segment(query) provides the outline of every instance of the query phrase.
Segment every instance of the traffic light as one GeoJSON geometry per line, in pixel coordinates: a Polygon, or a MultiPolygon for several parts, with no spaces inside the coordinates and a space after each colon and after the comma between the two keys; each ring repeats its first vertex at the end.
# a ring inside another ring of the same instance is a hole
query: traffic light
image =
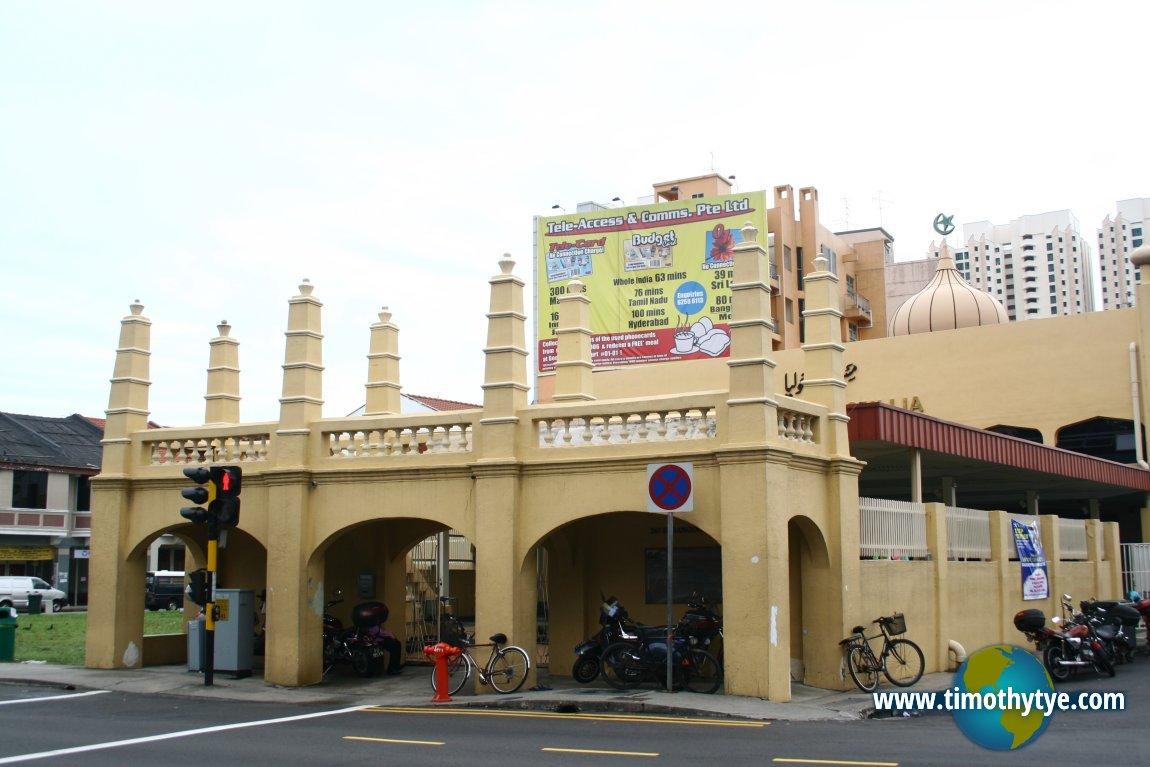
{"type": "Polygon", "coordinates": [[[202,524],[209,521],[211,515],[208,509],[203,508],[206,503],[209,507],[215,501],[217,490],[214,482],[210,483],[211,473],[207,467],[196,467],[183,469],[184,475],[196,483],[196,487],[186,488],[181,490],[182,497],[197,505],[182,508],[179,514],[189,521],[195,524],[202,524]]]}
{"type": "Polygon", "coordinates": [[[210,601],[209,584],[209,575],[206,569],[202,568],[188,573],[189,582],[185,588],[185,593],[188,599],[197,605],[204,606],[210,601]]]}
{"type": "Polygon", "coordinates": [[[238,466],[215,466],[210,469],[211,483],[214,489],[214,498],[207,509],[221,528],[230,528],[238,525],[240,513],[240,495],[242,483],[242,469],[238,466]]]}

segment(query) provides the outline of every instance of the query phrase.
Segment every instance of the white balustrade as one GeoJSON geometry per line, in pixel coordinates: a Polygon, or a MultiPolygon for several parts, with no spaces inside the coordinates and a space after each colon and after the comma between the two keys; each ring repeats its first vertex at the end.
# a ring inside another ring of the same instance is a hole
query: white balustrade
{"type": "Polygon", "coordinates": [[[143,443],[152,465],[192,465],[222,463],[240,463],[266,461],[271,440],[270,433],[252,435],[179,439],[145,440],[143,443]]]}
{"type": "Polygon", "coordinates": [[[452,424],[369,429],[347,429],[322,432],[329,456],[335,458],[369,458],[404,455],[409,456],[472,452],[472,427],[470,423],[457,423],[452,424]]]}
{"type": "Polygon", "coordinates": [[[716,438],[717,422],[714,408],[705,409],[670,410],[538,419],[534,420],[538,433],[538,448],[567,448],[711,439],[716,438]]]}
{"type": "Polygon", "coordinates": [[[817,444],[817,438],[816,426],[819,416],[778,408],[778,431],[780,438],[804,444],[817,444]]]}

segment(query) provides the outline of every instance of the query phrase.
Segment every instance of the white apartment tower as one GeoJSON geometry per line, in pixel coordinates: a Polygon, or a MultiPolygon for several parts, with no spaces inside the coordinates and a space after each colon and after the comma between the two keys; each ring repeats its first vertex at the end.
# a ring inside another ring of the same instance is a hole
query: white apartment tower
{"type": "MultiPolygon", "coordinates": [[[[971,285],[992,295],[1004,305],[1011,320],[1016,321],[1094,311],[1094,280],[1089,244],[1080,236],[1078,219],[1068,210],[1021,216],[1007,224],[995,225],[985,221],[964,224],[965,245],[955,253],[956,268],[971,285]]],[[[939,245],[931,243],[931,255],[937,257],[939,245]]]]}
{"type": "Polygon", "coordinates": [[[1143,245],[1148,240],[1143,233],[1150,231],[1150,198],[1136,198],[1117,202],[1117,215],[1112,219],[1108,214],[1097,231],[1101,282],[1102,309],[1113,309],[1133,306],[1135,301],[1135,286],[1138,280],[1138,271],[1131,266],[1129,255],[1132,250],[1143,245]]]}

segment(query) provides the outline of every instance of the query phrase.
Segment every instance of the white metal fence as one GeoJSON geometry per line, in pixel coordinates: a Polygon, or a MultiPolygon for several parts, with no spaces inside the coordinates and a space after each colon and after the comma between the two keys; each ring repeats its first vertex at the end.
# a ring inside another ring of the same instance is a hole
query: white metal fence
{"type": "Polygon", "coordinates": [[[928,555],[926,528],[925,505],[919,503],[860,497],[860,553],[863,558],[884,559],[925,559],[928,555]]]}
{"type": "Polygon", "coordinates": [[[1124,592],[1137,591],[1144,597],[1150,596],[1150,543],[1135,543],[1131,544],[1122,544],[1123,587],[1124,592]]]}
{"type": "Polygon", "coordinates": [[[947,531],[947,557],[952,560],[989,560],[991,556],[991,547],[989,511],[954,507],[946,507],[947,531]]]}
{"type": "Polygon", "coordinates": [[[1081,520],[1059,518],[1058,523],[1060,530],[1059,539],[1060,543],[1058,555],[1061,560],[1079,560],[1084,561],[1088,559],[1086,528],[1086,520],[1081,520]]]}

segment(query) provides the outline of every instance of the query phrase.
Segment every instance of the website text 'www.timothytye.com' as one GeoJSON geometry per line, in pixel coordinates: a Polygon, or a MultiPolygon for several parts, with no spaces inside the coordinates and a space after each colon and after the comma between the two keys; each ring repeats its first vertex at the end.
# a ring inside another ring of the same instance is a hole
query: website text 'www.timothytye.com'
{"type": "Polygon", "coordinates": [[[1048,717],[1056,711],[1125,711],[1125,694],[1120,692],[1085,692],[1081,693],[1032,691],[1016,692],[1011,688],[985,693],[963,691],[958,686],[945,691],[933,692],[873,692],[872,697],[876,711],[915,711],[1010,710],[1020,711],[1024,717],[1036,709],[1048,717]]]}

